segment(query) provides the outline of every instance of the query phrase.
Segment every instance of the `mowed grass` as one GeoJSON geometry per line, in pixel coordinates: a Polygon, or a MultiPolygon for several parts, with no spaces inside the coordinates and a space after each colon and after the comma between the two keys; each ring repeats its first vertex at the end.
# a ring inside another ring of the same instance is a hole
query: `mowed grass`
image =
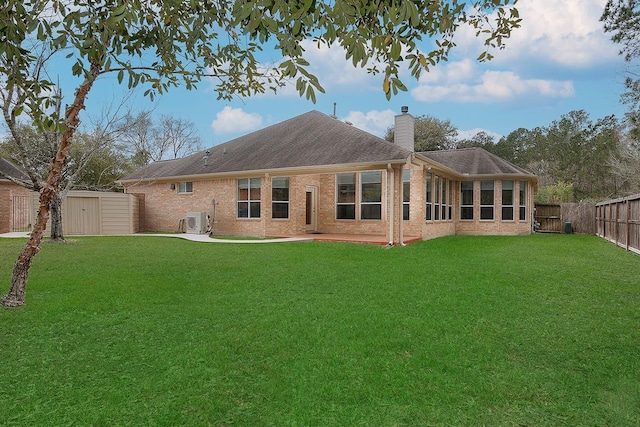
{"type": "MultiPolygon", "coordinates": [[[[340,243],[206,244],[161,237],[121,237],[79,238],[68,244],[45,243],[31,270],[26,307],[0,310],[0,425],[416,426],[429,425],[640,426],[640,258],[596,237],[571,235],[534,235],[525,237],[448,237],[395,248],[340,243]]],[[[0,279],[3,294],[8,289],[12,266],[25,240],[0,239],[0,279]]]]}

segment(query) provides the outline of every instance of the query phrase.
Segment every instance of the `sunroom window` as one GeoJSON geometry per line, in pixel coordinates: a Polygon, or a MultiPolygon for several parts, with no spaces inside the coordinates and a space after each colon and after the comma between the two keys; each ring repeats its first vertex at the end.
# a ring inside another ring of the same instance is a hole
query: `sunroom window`
{"type": "Polygon", "coordinates": [[[519,220],[523,221],[527,220],[526,215],[527,193],[526,188],[527,190],[527,183],[524,181],[520,181],[519,184],[519,220]]]}
{"type": "Polygon", "coordinates": [[[440,176],[436,175],[435,174],[434,181],[434,220],[438,221],[440,218],[440,176]]]}
{"type": "Polygon", "coordinates": [[[480,220],[494,220],[494,181],[481,181],[480,204],[480,220]]]}
{"type": "Polygon", "coordinates": [[[509,221],[514,219],[514,181],[508,180],[510,181],[502,181],[502,220],[509,221]]]}
{"type": "Polygon", "coordinates": [[[443,221],[447,219],[447,200],[448,190],[447,192],[448,182],[449,182],[446,178],[442,178],[441,191],[442,189],[441,210],[441,218],[443,221]]]}
{"type": "Polygon", "coordinates": [[[408,221],[410,218],[410,177],[411,171],[408,169],[403,170],[403,220],[408,221]]]}
{"type": "Polygon", "coordinates": [[[460,208],[460,220],[473,220],[474,216],[474,181],[461,181],[460,208]]]}
{"type": "Polygon", "coordinates": [[[426,211],[425,220],[429,221],[432,220],[432,201],[433,203],[432,194],[433,194],[432,189],[432,174],[427,172],[426,177],[426,211]]]}

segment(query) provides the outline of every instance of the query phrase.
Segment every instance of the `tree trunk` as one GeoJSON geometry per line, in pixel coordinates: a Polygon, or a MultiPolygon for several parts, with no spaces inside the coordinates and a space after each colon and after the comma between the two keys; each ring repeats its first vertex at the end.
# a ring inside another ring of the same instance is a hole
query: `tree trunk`
{"type": "MultiPolygon", "coordinates": [[[[26,290],[26,285],[30,268],[34,257],[40,250],[40,246],[46,226],[49,215],[49,201],[52,197],[53,188],[48,183],[40,192],[40,205],[35,224],[26,245],[20,253],[14,266],[11,287],[8,294],[2,299],[1,304],[7,307],[13,307],[20,306],[25,304],[26,290]]],[[[51,180],[51,172],[49,178],[51,180]]]]}
{"type": "Polygon", "coordinates": [[[60,192],[56,192],[51,201],[50,205],[51,225],[51,229],[50,238],[52,241],[56,241],[60,242],[64,241],[63,229],[62,224],[62,198],[60,192]]]}
{"type": "Polygon", "coordinates": [[[49,215],[49,208],[59,189],[63,169],[68,161],[71,144],[75,131],[80,122],[79,113],[84,107],[85,99],[101,69],[101,63],[95,59],[92,63],[90,76],[78,87],[75,94],[74,103],[66,108],[65,115],[65,126],[60,145],[51,165],[47,181],[40,193],[40,205],[36,221],[28,242],[19,255],[14,267],[10,291],[0,302],[3,306],[12,307],[24,305],[26,300],[26,287],[29,272],[33,259],[39,251],[49,215]]]}

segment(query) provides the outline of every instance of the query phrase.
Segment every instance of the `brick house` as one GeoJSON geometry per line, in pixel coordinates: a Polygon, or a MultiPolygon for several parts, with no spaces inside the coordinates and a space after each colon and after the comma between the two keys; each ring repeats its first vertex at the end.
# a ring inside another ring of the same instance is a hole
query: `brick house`
{"type": "Polygon", "coordinates": [[[21,181],[29,181],[29,178],[25,171],[7,160],[0,158],[0,233],[5,233],[20,230],[26,230],[30,228],[29,194],[29,190],[15,183],[14,180],[21,181]]]}
{"type": "Polygon", "coordinates": [[[527,234],[531,232],[533,195],[538,180],[534,175],[480,148],[420,153],[414,151],[414,118],[405,109],[395,120],[395,142],[391,143],[317,111],[312,111],[181,159],[155,162],[142,168],[119,181],[128,193],[139,194],[144,201],[144,223],[147,231],[177,231],[190,212],[205,212],[214,234],[271,237],[316,233],[384,236],[390,244],[457,234],[527,234]]]}

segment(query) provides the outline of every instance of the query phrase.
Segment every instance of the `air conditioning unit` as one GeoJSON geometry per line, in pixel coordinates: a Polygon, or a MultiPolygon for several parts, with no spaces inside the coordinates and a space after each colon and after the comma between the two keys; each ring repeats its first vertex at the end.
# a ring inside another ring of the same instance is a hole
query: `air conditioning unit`
{"type": "Polygon", "coordinates": [[[186,220],[186,232],[190,234],[205,234],[207,231],[207,212],[188,212],[186,220]]]}

